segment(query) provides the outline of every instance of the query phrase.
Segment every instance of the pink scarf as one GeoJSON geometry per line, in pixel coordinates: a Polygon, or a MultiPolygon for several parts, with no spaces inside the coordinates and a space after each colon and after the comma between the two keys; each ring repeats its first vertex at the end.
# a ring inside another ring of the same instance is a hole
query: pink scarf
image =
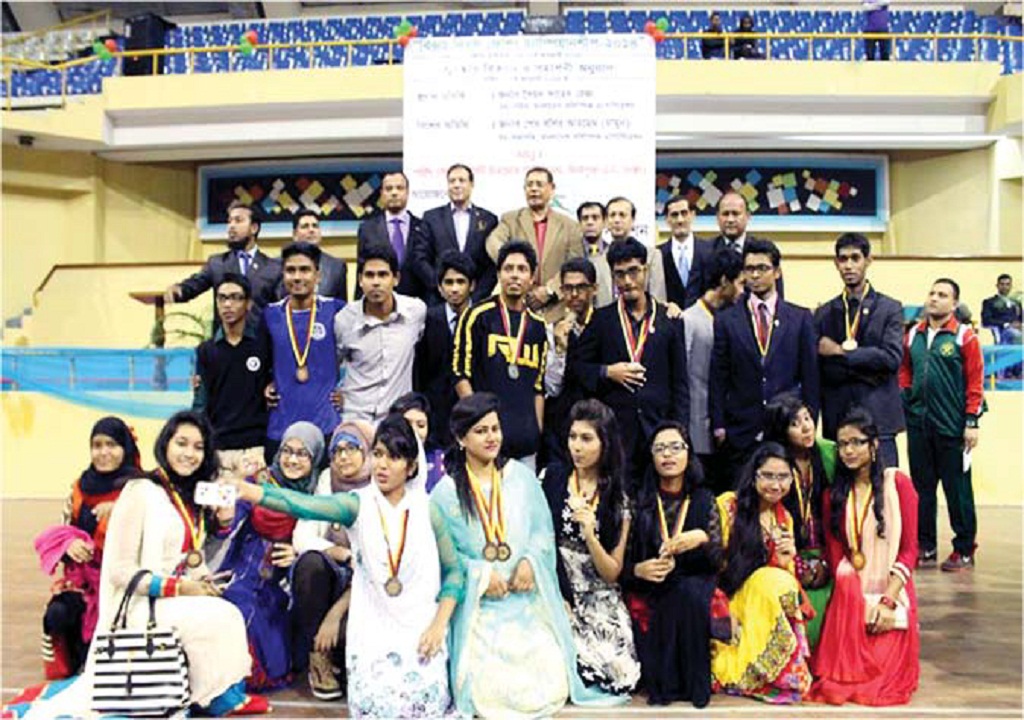
{"type": "Polygon", "coordinates": [[[85,610],[82,621],[82,637],[85,642],[91,641],[98,618],[98,592],[100,577],[101,560],[90,535],[77,527],[69,525],[55,525],[44,530],[34,539],[34,546],[39,557],[42,571],[51,577],[60,566],[70,544],[77,539],[82,540],[94,549],[94,559],[84,564],[71,561],[64,563],[63,580],[56,585],[56,592],[72,590],[81,593],[85,604],[85,610]]]}

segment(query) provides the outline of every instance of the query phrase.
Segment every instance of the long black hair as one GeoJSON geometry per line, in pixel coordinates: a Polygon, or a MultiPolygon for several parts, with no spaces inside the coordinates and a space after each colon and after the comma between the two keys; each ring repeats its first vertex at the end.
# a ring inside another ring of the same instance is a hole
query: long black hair
{"type": "MultiPolygon", "coordinates": [[[[468,474],[466,468],[467,456],[461,441],[482,418],[491,413],[499,413],[499,402],[497,396],[488,392],[477,392],[459,400],[453,408],[450,418],[450,429],[455,442],[445,453],[445,470],[454,482],[461,510],[467,520],[476,514],[475,505],[470,488],[468,474]]],[[[506,459],[499,454],[495,462],[497,468],[503,468],[506,459]]]]}
{"type": "Polygon", "coordinates": [[[740,472],[736,492],[736,512],[726,553],[726,565],[720,577],[719,586],[729,597],[740,589],[748,577],[768,562],[768,553],[765,544],[760,521],[760,497],[757,491],[756,474],[769,459],[778,459],[784,461],[793,470],[793,463],[783,446],[775,442],[765,442],[758,446],[740,472]]]}
{"type": "MultiPolygon", "coordinates": [[[[806,409],[813,419],[813,414],[800,397],[792,393],[779,393],[769,401],[765,408],[765,422],[764,441],[776,442],[788,450],[791,445],[788,432],[792,424],[802,410],[806,409]]],[[[814,444],[809,450],[809,457],[811,468],[813,474],[809,506],[820,527],[821,521],[821,507],[823,490],[827,484],[824,467],[819,448],[814,444]]],[[[804,549],[809,539],[804,537],[804,521],[798,495],[795,488],[783,498],[783,503],[793,518],[798,549],[804,549]]],[[[800,481],[795,477],[794,483],[800,481]]]]}
{"type": "MultiPolygon", "coordinates": [[[[831,530],[835,537],[841,537],[841,529],[844,523],[846,504],[851,488],[855,481],[855,473],[842,461],[840,452],[834,479],[830,491],[831,510],[830,517],[831,530]]],[[[873,450],[871,455],[870,480],[873,491],[873,506],[879,538],[885,538],[883,468],[877,456],[877,450],[873,450]]],[[[876,443],[879,435],[877,427],[870,413],[861,406],[851,406],[838,423],[836,432],[845,427],[853,427],[865,435],[873,447],[876,443]]]]}
{"type": "MultiPolygon", "coordinates": [[[[154,444],[154,456],[158,467],[166,476],[185,504],[206,517],[207,527],[213,522],[214,512],[208,508],[197,507],[194,500],[194,492],[197,481],[214,481],[219,469],[219,464],[213,439],[214,435],[212,427],[205,415],[191,411],[179,411],[170,417],[160,432],[154,444]],[[167,459],[167,449],[173,436],[182,425],[192,425],[198,429],[203,441],[204,455],[200,466],[188,477],[179,476],[171,468],[167,459]]],[[[157,483],[161,482],[159,476],[151,476],[157,483]]]]}
{"type": "MultiPolygon", "coordinates": [[[[657,501],[660,484],[660,477],[651,461],[642,480],[636,488],[634,500],[635,506],[633,523],[637,540],[634,555],[638,560],[647,559],[656,555],[661,543],[660,529],[658,518],[657,501]]],[[[683,497],[688,496],[705,483],[701,463],[692,451],[687,428],[682,424],[673,420],[664,420],[653,429],[646,451],[651,452],[656,439],[662,432],[671,430],[678,432],[687,446],[688,454],[687,464],[683,477],[683,497]]]]}
{"type": "Polygon", "coordinates": [[[569,429],[576,422],[586,422],[592,426],[601,444],[601,453],[598,465],[598,481],[597,492],[600,499],[596,514],[599,526],[598,536],[603,547],[608,550],[615,548],[619,541],[622,527],[624,454],[621,444],[619,428],[615,415],[605,404],[595,399],[584,399],[574,404],[569,414],[569,429]]]}

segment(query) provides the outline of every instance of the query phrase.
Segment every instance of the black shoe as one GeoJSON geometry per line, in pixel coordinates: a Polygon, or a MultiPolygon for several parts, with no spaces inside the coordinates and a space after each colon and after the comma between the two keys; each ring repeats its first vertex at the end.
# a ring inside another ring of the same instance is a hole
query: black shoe
{"type": "Polygon", "coordinates": [[[937,550],[925,551],[920,551],[918,556],[917,563],[917,568],[929,568],[937,566],[937,550]]]}

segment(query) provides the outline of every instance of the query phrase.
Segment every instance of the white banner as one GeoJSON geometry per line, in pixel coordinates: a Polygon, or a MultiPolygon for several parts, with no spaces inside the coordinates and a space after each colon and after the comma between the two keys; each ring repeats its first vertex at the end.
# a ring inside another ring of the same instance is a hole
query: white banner
{"type": "Polygon", "coordinates": [[[410,180],[410,209],[417,214],[447,202],[445,171],[455,162],[470,166],[476,175],[472,202],[497,214],[525,206],[523,183],[528,168],[539,165],[551,169],[557,187],[553,207],[575,218],[576,207],[585,200],[605,201],[623,195],[636,203],[635,237],[651,245],[655,236],[655,52],[653,39],[647,35],[590,35],[434,38],[416,38],[406,49],[404,64],[404,169],[410,180]]]}

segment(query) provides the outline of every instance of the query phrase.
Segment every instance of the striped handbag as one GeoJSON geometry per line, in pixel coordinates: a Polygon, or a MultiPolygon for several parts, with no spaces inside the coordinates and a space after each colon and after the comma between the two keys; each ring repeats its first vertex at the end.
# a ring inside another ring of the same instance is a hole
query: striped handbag
{"type": "Polygon", "coordinates": [[[190,692],[187,658],[175,628],[157,626],[155,613],[156,599],[149,596],[149,618],[145,629],[127,628],[127,608],[142,577],[149,574],[149,570],[140,570],[130,581],[108,632],[98,632],[93,639],[91,650],[94,674],[91,701],[91,711],[102,714],[142,717],[168,717],[180,712],[189,704],[190,692]]]}

